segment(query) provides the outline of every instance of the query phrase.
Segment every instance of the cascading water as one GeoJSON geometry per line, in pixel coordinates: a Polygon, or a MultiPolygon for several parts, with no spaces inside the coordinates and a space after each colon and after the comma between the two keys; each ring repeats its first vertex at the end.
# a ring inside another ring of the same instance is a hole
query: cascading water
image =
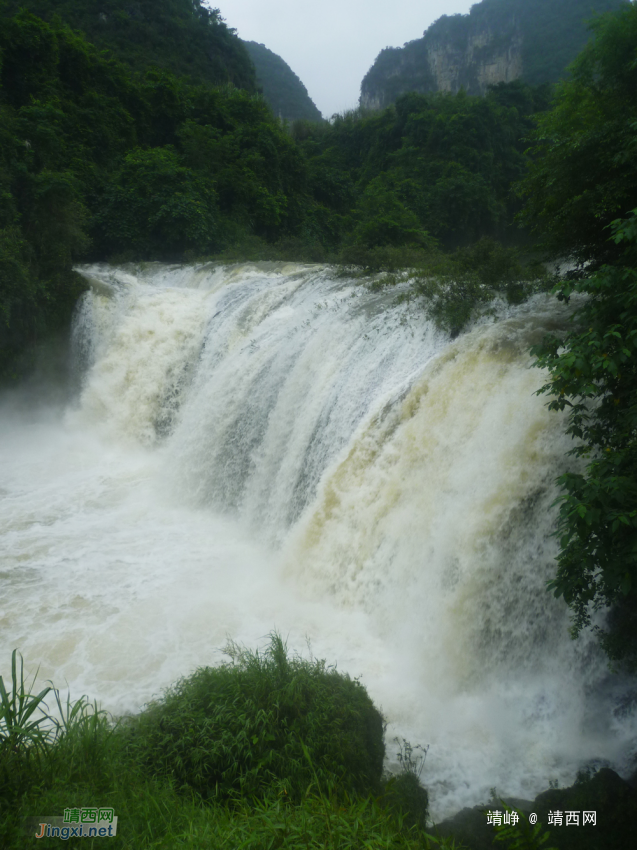
{"type": "Polygon", "coordinates": [[[627,685],[608,674],[605,662],[588,636],[570,641],[567,611],[543,589],[554,568],[554,481],[570,446],[561,422],[534,393],[543,376],[530,366],[529,346],[565,318],[564,308],[543,295],[450,341],[425,320],[420,308],[396,301],[396,291],[372,292],[321,267],[259,264],[228,267],[148,267],[142,270],[84,269],[93,286],[78,308],[72,342],[80,393],[72,410],[25,413],[4,399],[0,450],[4,604],[0,617],[5,659],[18,646],[30,667],[78,696],[85,692],[116,713],[133,709],[197,665],[216,663],[227,636],[254,647],[275,627],[301,652],[309,638],[313,651],[361,679],[390,722],[388,753],[394,734],[430,746],[424,777],[437,817],[486,798],[494,785],[500,793],[530,797],[554,780],[569,784],[581,763],[598,758],[625,769],[636,722],[622,698],[627,685]]]}

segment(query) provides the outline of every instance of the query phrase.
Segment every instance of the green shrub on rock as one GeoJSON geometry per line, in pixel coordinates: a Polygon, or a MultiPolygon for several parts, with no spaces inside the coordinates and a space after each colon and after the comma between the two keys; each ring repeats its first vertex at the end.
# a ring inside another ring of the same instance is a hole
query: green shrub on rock
{"type": "Polygon", "coordinates": [[[416,773],[406,771],[389,778],[385,786],[382,801],[384,806],[403,816],[403,823],[407,828],[416,827],[423,829],[427,827],[428,811],[428,794],[426,790],[421,784],[416,773]]]}
{"type": "Polygon", "coordinates": [[[232,661],[217,667],[201,668],[175,685],[129,724],[124,732],[131,756],[155,776],[168,776],[179,787],[192,788],[204,798],[264,797],[273,791],[297,801],[312,787],[319,792],[323,785],[350,794],[379,793],[384,755],[384,719],[360,683],[328,666],[322,661],[290,657],[283,639],[274,633],[264,653],[241,649],[232,643],[226,650],[232,661]]]}
{"type": "Polygon", "coordinates": [[[427,825],[429,799],[427,790],[421,785],[420,780],[426,757],[429,748],[418,745],[413,745],[405,739],[393,739],[398,745],[397,757],[401,768],[399,772],[385,777],[381,804],[386,808],[401,816],[403,825],[409,829],[416,827],[423,830],[427,825]]]}

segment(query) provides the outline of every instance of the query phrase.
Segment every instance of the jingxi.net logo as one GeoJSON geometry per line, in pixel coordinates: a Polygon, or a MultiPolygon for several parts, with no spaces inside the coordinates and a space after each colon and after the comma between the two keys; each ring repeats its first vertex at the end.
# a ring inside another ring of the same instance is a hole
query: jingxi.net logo
{"type": "Polygon", "coordinates": [[[63,817],[50,817],[31,819],[31,822],[37,821],[36,839],[47,837],[56,837],[66,840],[73,837],[85,837],[89,838],[104,837],[115,837],[117,830],[117,819],[112,808],[85,807],[87,808],[65,808],[63,817]]]}

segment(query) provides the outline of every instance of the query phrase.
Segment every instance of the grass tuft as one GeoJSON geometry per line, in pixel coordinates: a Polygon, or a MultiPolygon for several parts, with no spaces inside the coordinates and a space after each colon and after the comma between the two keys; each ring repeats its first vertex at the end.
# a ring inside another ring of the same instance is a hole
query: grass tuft
{"type": "Polygon", "coordinates": [[[360,793],[379,792],[384,754],[384,720],[360,683],[317,660],[307,660],[289,655],[283,639],[275,632],[264,652],[246,650],[231,643],[225,649],[231,661],[216,667],[202,668],[179,682],[123,729],[130,755],[152,775],[172,778],[178,786],[192,789],[205,799],[229,800],[238,796],[262,798],[274,788],[297,802],[314,782],[335,779],[344,790],[360,793]],[[313,768],[308,765],[304,750],[310,754],[313,768]]]}
{"type": "MultiPolygon", "coordinates": [[[[397,777],[382,779],[384,721],[361,684],[322,662],[291,655],[280,635],[273,634],[264,652],[253,652],[231,643],[227,647],[229,661],[217,668],[203,668],[181,681],[137,717],[116,722],[84,696],[75,703],[50,686],[33,695],[34,681],[24,681],[22,659],[13,654],[11,691],[1,684],[0,764],[12,768],[0,773],[0,846],[5,850],[59,847],[59,838],[36,839],[26,820],[47,815],[62,816],[66,807],[112,807],[118,817],[118,833],[111,846],[125,850],[278,850],[422,850],[453,847],[451,840],[432,838],[424,830],[427,797],[415,774],[421,771],[425,752],[402,741],[402,770],[397,777]],[[43,699],[53,693],[57,711],[50,714],[43,699]]],[[[93,847],[92,839],[70,839],[70,846],[93,847]]]]}

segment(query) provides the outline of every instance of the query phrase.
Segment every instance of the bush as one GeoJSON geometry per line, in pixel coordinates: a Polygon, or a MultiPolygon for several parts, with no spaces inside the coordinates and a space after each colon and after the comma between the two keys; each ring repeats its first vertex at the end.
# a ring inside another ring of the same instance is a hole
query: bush
{"type": "Polygon", "coordinates": [[[421,785],[420,779],[429,747],[414,746],[408,741],[395,739],[399,747],[397,755],[401,768],[400,773],[388,775],[385,779],[381,802],[384,807],[392,811],[402,819],[403,826],[409,829],[417,828],[422,830],[427,826],[429,800],[427,790],[421,785]]]}
{"type": "Polygon", "coordinates": [[[171,778],[178,787],[194,789],[203,798],[266,797],[269,790],[298,801],[312,787],[319,792],[322,785],[336,787],[343,793],[369,794],[379,792],[384,756],[384,720],[361,684],[320,661],[288,656],[286,645],[279,635],[273,634],[264,653],[242,650],[232,643],[225,649],[232,661],[215,668],[202,668],[178,683],[124,728],[129,755],[155,776],[171,778]]]}
{"type": "Polygon", "coordinates": [[[495,240],[486,237],[451,253],[446,253],[436,248],[434,241],[428,249],[387,246],[368,248],[361,246],[350,246],[341,250],[338,259],[345,273],[354,273],[357,266],[359,275],[376,275],[370,286],[375,289],[402,283],[408,283],[408,297],[415,296],[421,299],[426,313],[440,329],[455,337],[474,319],[485,312],[497,297],[503,298],[510,304],[519,304],[537,292],[549,290],[553,280],[540,263],[533,261],[522,262],[516,249],[507,248],[495,240]]]}
{"type": "MultiPolygon", "coordinates": [[[[242,847],[246,850],[348,850],[382,847],[388,850],[421,850],[460,847],[450,839],[438,839],[424,833],[428,795],[418,782],[427,750],[399,741],[400,774],[379,782],[383,753],[383,722],[361,685],[320,662],[288,657],[283,641],[275,634],[263,655],[227,647],[233,663],[199,671],[183,681],[135,720],[117,724],[87,698],[62,700],[53,685],[33,694],[35,681],[25,682],[18,652],[13,653],[11,681],[0,681],[0,847],[11,850],[34,846],[35,812],[60,817],[66,808],[77,803],[113,807],[122,828],[118,846],[128,850],[178,847],[205,850],[242,847]],[[188,762],[221,770],[228,737],[221,727],[230,720],[242,769],[233,782],[226,776],[226,792],[203,801],[200,793],[184,778],[188,762]],[[268,744],[254,743],[253,728],[259,727],[268,744]],[[152,758],[160,767],[148,776],[152,758]],[[207,734],[210,753],[202,752],[207,734]],[[269,789],[259,781],[273,778],[269,789]],[[43,700],[55,701],[52,712],[43,700]],[[343,775],[353,768],[355,780],[343,775]],[[162,753],[161,733],[168,741],[162,753]],[[236,793],[237,786],[245,790],[245,797],[236,793]]],[[[42,847],[53,847],[57,839],[42,839],[42,847]]]]}
{"type": "Polygon", "coordinates": [[[403,816],[403,823],[407,828],[416,827],[423,829],[427,826],[428,808],[428,794],[426,790],[420,783],[418,776],[414,772],[406,771],[397,775],[390,777],[386,784],[382,801],[385,806],[403,816]]]}

